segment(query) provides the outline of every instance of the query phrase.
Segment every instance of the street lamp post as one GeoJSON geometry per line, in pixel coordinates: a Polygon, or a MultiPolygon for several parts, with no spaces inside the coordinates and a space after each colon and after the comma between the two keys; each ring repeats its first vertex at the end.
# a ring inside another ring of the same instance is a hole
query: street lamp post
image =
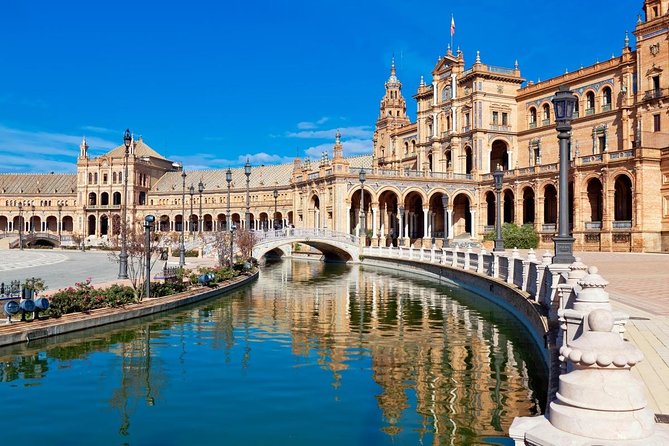
{"type": "Polygon", "coordinates": [[[62,234],[61,236],[62,230],[62,221],[61,217],[62,209],[63,206],[62,203],[58,203],[57,208],[58,206],[58,220],[57,225],[58,235],[59,241],[62,241],[62,234]]]}
{"type": "Polygon", "coordinates": [[[182,171],[182,222],[181,232],[180,245],[179,265],[182,269],[185,265],[185,187],[186,179],[187,175],[184,168],[182,171]]]}
{"type": "Polygon", "coordinates": [[[502,170],[500,165],[497,165],[496,169],[493,174],[496,196],[496,223],[495,227],[496,233],[493,251],[500,252],[505,250],[502,235],[501,200],[501,193],[502,189],[504,172],[502,170]]]}
{"type": "Polygon", "coordinates": [[[364,209],[364,183],[366,179],[366,173],[363,167],[359,173],[359,179],[361,186],[360,206],[359,219],[359,236],[364,242],[362,243],[366,244],[365,216],[364,209]]]}
{"type": "Polygon", "coordinates": [[[119,257],[119,270],[118,279],[128,279],[127,268],[127,261],[128,257],[127,250],[127,211],[128,167],[129,148],[131,144],[132,138],[130,131],[126,129],[123,139],[125,146],[123,188],[123,200],[121,224],[121,251],[119,257]]]}
{"type": "Polygon", "coordinates": [[[199,199],[199,208],[198,227],[198,231],[200,235],[202,234],[203,230],[203,225],[202,204],[202,194],[204,190],[204,185],[202,181],[201,179],[198,185],[199,199]]]}
{"type": "Polygon", "coordinates": [[[244,171],[246,176],[246,205],[245,222],[246,230],[251,230],[250,211],[250,185],[251,165],[247,157],[247,161],[244,167],[244,171]]]}
{"type": "Polygon", "coordinates": [[[230,267],[232,268],[234,264],[234,250],[233,252],[234,231],[237,227],[233,224],[231,224],[230,227],[230,267]]]}
{"type": "Polygon", "coordinates": [[[554,107],[555,117],[559,143],[559,206],[558,235],[553,239],[555,254],[553,258],[553,264],[572,264],[575,260],[573,249],[574,239],[571,235],[569,229],[568,190],[569,158],[569,143],[571,128],[571,123],[577,99],[566,85],[561,85],[552,100],[554,107]]]}
{"type": "Polygon", "coordinates": [[[232,245],[232,233],[231,210],[231,192],[232,172],[229,167],[226,172],[227,192],[227,228],[230,233],[231,242],[230,249],[230,268],[233,264],[232,245]]]}
{"type": "Polygon", "coordinates": [[[448,212],[449,198],[445,193],[442,197],[442,204],[444,212],[444,228],[443,243],[443,247],[448,247],[448,241],[449,223],[448,212]]]}
{"type": "Polygon", "coordinates": [[[35,229],[34,221],[35,213],[35,206],[33,205],[31,205],[31,209],[32,213],[30,220],[30,233],[33,234],[36,232],[35,229]]]}
{"type": "Polygon", "coordinates": [[[22,232],[23,222],[22,211],[23,205],[20,201],[18,204],[19,216],[19,246],[20,250],[23,250],[23,241],[22,232]]]}
{"type": "Polygon", "coordinates": [[[190,200],[190,205],[189,226],[189,231],[191,235],[194,230],[193,213],[193,198],[195,191],[193,184],[191,184],[189,188],[190,200]]]}
{"type": "Polygon", "coordinates": [[[273,222],[274,230],[280,229],[278,227],[277,211],[277,208],[278,190],[274,189],[273,193],[274,201],[274,211],[273,222]]]}
{"type": "Polygon", "coordinates": [[[148,298],[150,297],[150,286],[151,264],[151,237],[150,235],[151,229],[155,220],[155,216],[151,215],[146,215],[144,224],[145,234],[145,297],[148,298]]]}

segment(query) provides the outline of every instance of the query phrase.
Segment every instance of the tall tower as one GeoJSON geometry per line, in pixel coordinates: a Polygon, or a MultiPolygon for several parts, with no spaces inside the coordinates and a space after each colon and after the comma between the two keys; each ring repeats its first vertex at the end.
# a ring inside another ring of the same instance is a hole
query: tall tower
{"type": "Polygon", "coordinates": [[[80,145],[80,151],[79,158],[82,159],[87,159],[88,157],[87,150],[89,146],[87,144],[86,137],[84,136],[80,145]]]}
{"type": "Polygon", "coordinates": [[[406,113],[406,102],[402,95],[401,90],[402,85],[396,75],[395,62],[393,56],[390,76],[385,84],[385,94],[382,99],[380,105],[380,113],[375,126],[374,145],[374,157],[382,162],[385,159],[390,159],[394,157],[395,153],[395,149],[392,145],[391,140],[392,133],[397,129],[411,123],[406,113]]]}

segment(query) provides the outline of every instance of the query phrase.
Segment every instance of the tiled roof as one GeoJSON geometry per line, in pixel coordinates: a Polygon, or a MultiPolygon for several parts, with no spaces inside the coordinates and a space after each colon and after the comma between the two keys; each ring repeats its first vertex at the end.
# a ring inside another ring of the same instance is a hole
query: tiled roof
{"type": "MultiPolygon", "coordinates": [[[[252,166],[250,178],[250,188],[257,188],[265,187],[270,188],[276,185],[286,185],[290,183],[293,168],[293,164],[282,164],[280,165],[258,166],[252,166]]],[[[203,183],[206,191],[210,192],[215,190],[219,190],[223,191],[227,190],[227,184],[225,176],[227,169],[218,169],[214,170],[207,170],[187,171],[186,188],[188,189],[192,183],[196,190],[200,179],[203,183]]],[[[162,192],[181,191],[182,185],[181,172],[168,172],[155,184],[152,190],[155,192],[162,192]]],[[[231,169],[232,173],[232,188],[238,189],[246,187],[246,177],[244,173],[244,168],[231,169]]]]}
{"type": "MultiPolygon", "coordinates": [[[[166,159],[149,146],[140,138],[140,139],[134,141],[134,154],[138,156],[146,156],[155,158],[160,159],[166,159]]],[[[123,158],[125,155],[125,145],[122,144],[116,147],[102,156],[109,156],[115,158],[123,158]]]]}
{"type": "Polygon", "coordinates": [[[350,167],[356,168],[360,168],[371,169],[372,165],[372,155],[360,155],[362,156],[351,157],[346,159],[349,163],[350,167]]]}
{"type": "Polygon", "coordinates": [[[76,174],[56,174],[50,173],[48,174],[0,174],[0,193],[9,194],[36,194],[40,193],[47,194],[72,194],[76,189],[76,182],[77,178],[76,174]]]}

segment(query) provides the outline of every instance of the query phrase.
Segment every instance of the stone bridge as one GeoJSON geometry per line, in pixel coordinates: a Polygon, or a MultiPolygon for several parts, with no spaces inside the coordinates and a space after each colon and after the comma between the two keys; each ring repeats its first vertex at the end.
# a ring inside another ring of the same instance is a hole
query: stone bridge
{"type": "Polygon", "coordinates": [[[325,261],[359,262],[360,248],[359,236],[338,232],[327,229],[307,229],[287,228],[273,231],[259,231],[255,232],[257,241],[252,250],[252,256],[259,260],[269,253],[280,255],[292,255],[292,243],[298,243],[310,246],[322,252],[325,261]]]}
{"type": "MultiPolygon", "coordinates": [[[[56,247],[60,246],[61,242],[60,237],[55,234],[44,232],[37,232],[31,233],[29,232],[22,235],[21,239],[24,247],[30,247],[38,245],[56,247]]],[[[19,248],[19,237],[15,237],[17,238],[9,242],[9,248],[12,249],[19,248]]]]}

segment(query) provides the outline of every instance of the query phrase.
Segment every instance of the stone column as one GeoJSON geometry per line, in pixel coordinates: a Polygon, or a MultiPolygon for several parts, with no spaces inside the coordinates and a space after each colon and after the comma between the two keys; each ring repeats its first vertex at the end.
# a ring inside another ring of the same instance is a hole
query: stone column
{"type": "Polygon", "coordinates": [[[372,223],[373,221],[372,228],[372,238],[377,238],[378,215],[378,206],[376,206],[372,208],[372,223]]]}
{"type": "Polygon", "coordinates": [[[476,219],[476,210],[471,210],[470,208],[471,222],[471,235],[472,239],[477,237],[477,232],[476,228],[478,223],[476,219]]]}
{"type": "Polygon", "coordinates": [[[453,238],[453,232],[452,220],[453,222],[452,215],[453,211],[450,209],[448,209],[447,212],[448,233],[448,240],[452,240],[453,238]]]}
{"type": "Polygon", "coordinates": [[[423,238],[426,239],[430,239],[431,237],[429,225],[429,208],[424,207],[423,210],[423,238]]]}

